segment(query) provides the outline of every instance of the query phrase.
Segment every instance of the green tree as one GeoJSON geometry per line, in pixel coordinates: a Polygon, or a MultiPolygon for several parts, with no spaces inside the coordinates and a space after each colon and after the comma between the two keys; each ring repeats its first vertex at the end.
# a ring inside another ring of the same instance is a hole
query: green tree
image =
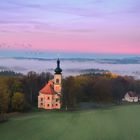
{"type": "Polygon", "coordinates": [[[9,95],[9,104],[8,111],[11,112],[12,112],[12,98],[15,92],[22,92],[22,86],[20,80],[22,78],[18,77],[13,77],[15,76],[11,77],[5,77],[5,82],[4,83],[7,87],[7,88],[9,95]]]}
{"type": "Polygon", "coordinates": [[[17,92],[13,95],[12,100],[12,109],[16,111],[23,111],[27,109],[28,109],[28,105],[25,98],[24,94],[19,92],[17,92]]]}
{"type": "Polygon", "coordinates": [[[6,113],[8,109],[9,99],[9,94],[7,92],[6,86],[2,83],[0,81],[0,122],[6,120],[5,116],[5,112],[6,113]]]}
{"type": "Polygon", "coordinates": [[[7,93],[5,88],[1,85],[0,86],[0,113],[4,113],[7,112],[8,107],[9,97],[8,93],[7,93]]]}

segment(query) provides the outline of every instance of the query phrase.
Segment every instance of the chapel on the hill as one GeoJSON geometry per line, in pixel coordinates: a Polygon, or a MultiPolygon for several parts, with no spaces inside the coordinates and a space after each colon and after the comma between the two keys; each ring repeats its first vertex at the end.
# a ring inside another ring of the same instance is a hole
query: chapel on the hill
{"type": "Polygon", "coordinates": [[[55,70],[54,79],[50,80],[39,92],[38,101],[38,108],[49,109],[60,109],[61,107],[61,100],[62,92],[61,94],[62,90],[62,69],[60,67],[60,61],[58,58],[57,62],[57,66],[55,70]]]}

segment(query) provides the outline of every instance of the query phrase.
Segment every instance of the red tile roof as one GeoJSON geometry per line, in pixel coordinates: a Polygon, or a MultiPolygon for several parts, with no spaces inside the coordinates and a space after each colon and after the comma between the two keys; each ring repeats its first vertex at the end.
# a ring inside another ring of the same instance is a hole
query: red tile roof
{"type": "Polygon", "coordinates": [[[54,93],[54,92],[53,88],[54,84],[52,80],[50,80],[40,91],[40,93],[44,94],[48,94],[53,95],[54,93]]]}

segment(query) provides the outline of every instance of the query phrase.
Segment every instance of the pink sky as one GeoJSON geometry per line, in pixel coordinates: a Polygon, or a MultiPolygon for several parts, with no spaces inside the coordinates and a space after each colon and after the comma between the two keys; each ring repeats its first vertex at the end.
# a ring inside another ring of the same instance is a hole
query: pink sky
{"type": "Polygon", "coordinates": [[[78,1],[71,0],[71,2],[60,0],[59,3],[55,0],[54,1],[48,0],[47,2],[43,0],[38,1],[30,0],[31,1],[23,0],[13,0],[9,3],[10,2],[6,0],[2,0],[0,6],[1,10],[0,15],[0,49],[11,49],[15,50],[18,49],[23,50],[48,51],[75,52],[105,53],[133,54],[140,54],[140,19],[138,18],[140,15],[140,2],[137,0],[116,0],[112,1],[108,0],[105,1],[101,0],[76,0],[78,1]]]}
{"type": "Polygon", "coordinates": [[[11,34],[10,33],[7,37],[7,34],[3,35],[0,39],[1,42],[7,42],[5,43],[4,44],[6,49],[10,48],[11,49],[17,49],[26,50],[26,49],[38,51],[53,51],[72,52],[84,52],[103,53],[119,53],[124,54],[122,53],[131,54],[140,54],[140,44],[139,40],[134,40],[136,39],[130,38],[129,40],[123,37],[113,37],[113,34],[110,38],[106,35],[98,36],[98,37],[87,33],[87,34],[77,33],[79,34],[71,33],[56,33],[58,32],[52,33],[52,32],[48,34],[46,33],[39,33],[35,32],[37,33],[16,33],[15,35],[11,34]]]}

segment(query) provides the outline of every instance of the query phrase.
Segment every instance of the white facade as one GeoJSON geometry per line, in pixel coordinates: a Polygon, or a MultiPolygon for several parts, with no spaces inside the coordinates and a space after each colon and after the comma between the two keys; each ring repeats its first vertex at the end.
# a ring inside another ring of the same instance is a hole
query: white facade
{"type": "MultiPolygon", "coordinates": [[[[139,96],[135,95],[133,96],[131,95],[130,97],[130,92],[129,92],[127,93],[126,93],[123,99],[123,101],[132,102],[138,102],[140,100],[139,96]]],[[[132,92],[131,91],[131,93],[132,93],[132,92]]]]}

